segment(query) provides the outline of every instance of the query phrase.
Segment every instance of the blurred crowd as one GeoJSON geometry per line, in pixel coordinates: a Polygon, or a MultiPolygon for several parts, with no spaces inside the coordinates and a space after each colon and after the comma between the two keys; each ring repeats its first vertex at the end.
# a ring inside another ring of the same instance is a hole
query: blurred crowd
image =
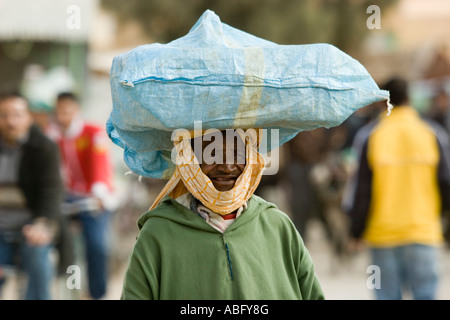
{"type": "MultiPolygon", "coordinates": [[[[79,227],[79,233],[82,237],[84,259],[86,267],[88,289],[87,296],[93,299],[100,299],[106,294],[109,270],[109,236],[111,216],[119,205],[117,197],[114,193],[113,168],[109,152],[109,142],[103,126],[87,122],[81,114],[81,108],[77,98],[72,92],[60,92],[56,98],[55,106],[50,109],[33,109],[26,98],[17,92],[9,92],[0,97],[0,211],[0,286],[4,283],[11,271],[21,272],[27,280],[22,298],[43,300],[52,299],[52,280],[58,275],[66,273],[69,267],[75,265],[75,234],[71,226],[76,223],[79,227]]],[[[75,275],[74,284],[81,279],[81,275],[75,275]]]]}

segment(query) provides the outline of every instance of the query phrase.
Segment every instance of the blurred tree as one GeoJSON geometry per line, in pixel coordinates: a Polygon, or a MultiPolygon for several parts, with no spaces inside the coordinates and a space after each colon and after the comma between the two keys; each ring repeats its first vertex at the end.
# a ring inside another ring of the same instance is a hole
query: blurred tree
{"type": "Polygon", "coordinates": [[[366,13],[368,6],[374,4],[380,6],[382,15],[391,6],[397,2],[393,0],[288,0],[153,0],[143,1],[139,0],[102,0],[102,7],[116,14],[120,21],[134,20],[139,22],[146,34],[158,42],[165,43],[185,35],[200,16],[207,9],[211,9],[221,18],[222,22],[260,37],[281,44],[301,44],[325,42],[332,44],[349,53],[357,51],[361,42],[370,30],[366,27],[366,22],[370,14],[366,13]]]}

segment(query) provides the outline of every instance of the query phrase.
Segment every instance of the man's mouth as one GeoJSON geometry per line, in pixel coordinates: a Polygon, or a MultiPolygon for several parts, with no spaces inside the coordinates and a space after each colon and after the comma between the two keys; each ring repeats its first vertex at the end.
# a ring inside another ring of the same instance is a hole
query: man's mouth
{"type": "Polygon", "coordinates": [[[216,177],[212,177],[211,179],[213,183],[216,187],[230,187],[230,188],[235,184],[237,177],[233,176],[220,176],[216,177]]]}
{"type": "Polygon", "coordinates": [[[236,179],[236,177],[213,177],[212,180],[214,180],[218,182],[226,182],[233,181],[233,183],[236,179]]]}
{"type": "Polygon", "coordinates": [[[236,177],[234,176],[216,176],[218,177],[213,177],[213,179],[215,179],[219,181],[234,180],[236,180],[236,177]]]}

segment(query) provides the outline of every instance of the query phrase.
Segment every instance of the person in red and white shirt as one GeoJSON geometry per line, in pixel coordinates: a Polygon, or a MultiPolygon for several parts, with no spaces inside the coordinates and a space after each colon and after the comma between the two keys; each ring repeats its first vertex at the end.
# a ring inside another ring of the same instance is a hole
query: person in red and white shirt
{"type": "Polygon", "coordinates": [[[112,165],[109,153],[108,142],[105,128],[95,124],[89,123],[82,117],[79,102],[72,92],[58,94],[55,110],[56,118],[61,130],[61,135],[58,140],[63,164],[62,169],[67,194],[63,209],[65,213],[80,221],[86,245],[86,255],[90,294],[92,298],[99,299],[106,293],[108,262],[107,232],[111,213],[117,206],[117,201],[113,191],[113,184],[112,165]]]}

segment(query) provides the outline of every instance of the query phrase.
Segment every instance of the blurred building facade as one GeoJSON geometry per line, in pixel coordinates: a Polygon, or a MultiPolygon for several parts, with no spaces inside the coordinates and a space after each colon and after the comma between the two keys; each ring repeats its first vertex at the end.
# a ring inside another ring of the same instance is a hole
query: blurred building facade
{"type": "Polygon", "coordinates": [[[413,105],[421,112],[426,112],[436,91],[443,87],[450,93],[450,33],[450,2],[445,0],[401,0],[394,6],[387,8],[384,13],[382,8],[381,28],[370,31],[361,48],[359,59],[377,82],[381,84],[393,75],[399,75],[411,82],[411,97],[413,105]]]}
{"type": "Polygon", "coordinates": [[[98,0],[79,0],[75,1],[65,0],[42,0],[38,1],[30,0],[1,0],[0,5],[0,91],[16,90],[21,87],[23,79],[29,66],[39,66],[44,71],[63,66],[68,70],[75,80],[75,88],[81,95],[84,90],[84,83],[87,76],[87,59],[91,26],[98,7],[98,0]]]}

